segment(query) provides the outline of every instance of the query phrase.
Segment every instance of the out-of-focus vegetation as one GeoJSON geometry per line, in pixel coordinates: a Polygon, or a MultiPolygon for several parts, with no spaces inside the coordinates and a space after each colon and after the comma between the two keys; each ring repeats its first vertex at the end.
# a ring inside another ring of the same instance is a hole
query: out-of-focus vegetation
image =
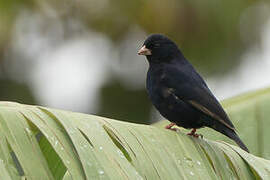
{"type": "MultiPolygon", "coordinates": [[[[107,71],[110,77],[105,79],[99,89],[97,107],[89,112],[113,118],[149,123],[151,107],[144,90],[143,81],[147,64],[137,64],[134,62],[143,60],[136,56],[136,52],[148,33],[165,33],[178,43],[185,55],[204,76],[218,76],[229,72],[239,65],[243,53],[250,47],[259,45],[261,28],[269,17],[270,1],[260,0],[233,1],[235,0],[219,1],[204,0],[206,1],[173,0],[164,1],[158,0],[132,0],[128,1],[122,0],[91,0],[87,1],[77,0],[40,1],[28,0],[0,0],[0,100],[13,100],[25,103],[36,104],[45,104],[36,92],[38,88],[34,86],[33,80],[36,75],[36,62],[45,61],[53,61],[49,58],[51,53],[58,50],[60,45],[67,44],[86,34],[104,38],[109,42],[108,49],[110,53],[103,69],[98,71],[107,71]],[[121,71],[120,75],[117,70],[121,71]]],[[[89,72],[91,72],[91,62],[99,62],[99,56],[89,57],[89,72]]],[[[48,72],[38,80],[40,84],[44,83],[48,72]]],[[[74,62],[79,54],[74,53],[74,62]]],[[[102,44],[98,52],[103,53],[102,44]]],[[[54,60],[50,65],[54,67],[54,60]]],[[[66,101],[72,105],[72,101],[66,101]]],[[[91,76],[96,74],[85,74],[91,76]]],[[[90,85],[89,94],[92,87],[90,85]]],[[[68,90],[63,87],[63,91],[68,90]]],[[[66,67],[62,66],[59,70],[66,67]]]]}

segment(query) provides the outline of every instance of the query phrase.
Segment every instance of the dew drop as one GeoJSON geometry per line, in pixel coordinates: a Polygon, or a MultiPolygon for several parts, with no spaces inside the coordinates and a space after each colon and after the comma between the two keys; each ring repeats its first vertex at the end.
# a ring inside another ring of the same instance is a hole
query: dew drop
{"type": "Polygon", "coordinates": [[[198,163],[196,164],[201,165],[201,162],[199,161],[196,162],[198,163]]]}
{"type": "Polygon", "coordinates": [[[191,158],[188,158],[184,157],[185,162],[191,167],[193,167],[193,162],[191,158]]]}
{"type": "Polygon", "coordinates": [[[104,172],[103,170],[99,170],[98,172],[101,176],[102,174],[103,176],[104,172]]]}
{"type": "Polygon", "coordinates": [[[124,155],[122,151],[118,150],[117,151],[121,158],[124,158],[124,155]]]}
{"type": "Polygon", "coordinates": [[[28,134],[32,134],[31,130],[27,127],[26,129],[25,127],[25,129],[28,134]]]}
{"type": "Polygon", "coordinates": [[[104,148],[101,146],[98,148],[101,150],[104,148]]]}
{"type": "Polygon", "coordinates": [[[193,175],[195,174],[191,171],[190,170],[190,175],[194,176],[193,175]]]}

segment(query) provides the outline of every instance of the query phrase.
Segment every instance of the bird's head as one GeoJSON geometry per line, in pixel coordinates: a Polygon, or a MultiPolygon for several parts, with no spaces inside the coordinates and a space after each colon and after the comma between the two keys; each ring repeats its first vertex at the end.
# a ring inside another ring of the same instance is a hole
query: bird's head
{"type": "Polygon", "coordinates": [[[138,52],[139,55],[145,55],[149,62],[155,62],[157,63],[168,62],[178,55],[181,55],[181,53],[176,44],[167,37],[163,35],[159,34],[152,34],[146,39],[142,47],[138,52]]]}

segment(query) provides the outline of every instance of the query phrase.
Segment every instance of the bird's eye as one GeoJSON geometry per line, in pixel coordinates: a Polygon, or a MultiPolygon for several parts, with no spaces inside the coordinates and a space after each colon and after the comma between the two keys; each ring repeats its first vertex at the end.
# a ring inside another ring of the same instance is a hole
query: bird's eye
{"type": "Polygon", "coordinates": [[[160,43],[152,43],[146,46],[147,47],[150,49],[156,48],[160,47],[160,43]]]}

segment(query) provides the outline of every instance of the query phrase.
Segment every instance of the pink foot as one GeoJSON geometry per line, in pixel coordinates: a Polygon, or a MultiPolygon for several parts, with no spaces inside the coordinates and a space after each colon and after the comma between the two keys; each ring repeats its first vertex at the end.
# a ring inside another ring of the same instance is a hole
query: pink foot
{"type": "Polygon", "coordinates": [[[177,124],[174,123],[172,123],[166,126],[165,127],[165,128],[170,130],[177,131],[177,129],[175,128],[171,128],[175,125],[177,124]]]}
{"type": "Polygon", "coordinates": [[[196,134],[196,130],[194,127],[191,132],[186,135],[188,135],[192,136],[196,138],[200,137],[203,138],[203,135],[200,134],[196,134]]]}

